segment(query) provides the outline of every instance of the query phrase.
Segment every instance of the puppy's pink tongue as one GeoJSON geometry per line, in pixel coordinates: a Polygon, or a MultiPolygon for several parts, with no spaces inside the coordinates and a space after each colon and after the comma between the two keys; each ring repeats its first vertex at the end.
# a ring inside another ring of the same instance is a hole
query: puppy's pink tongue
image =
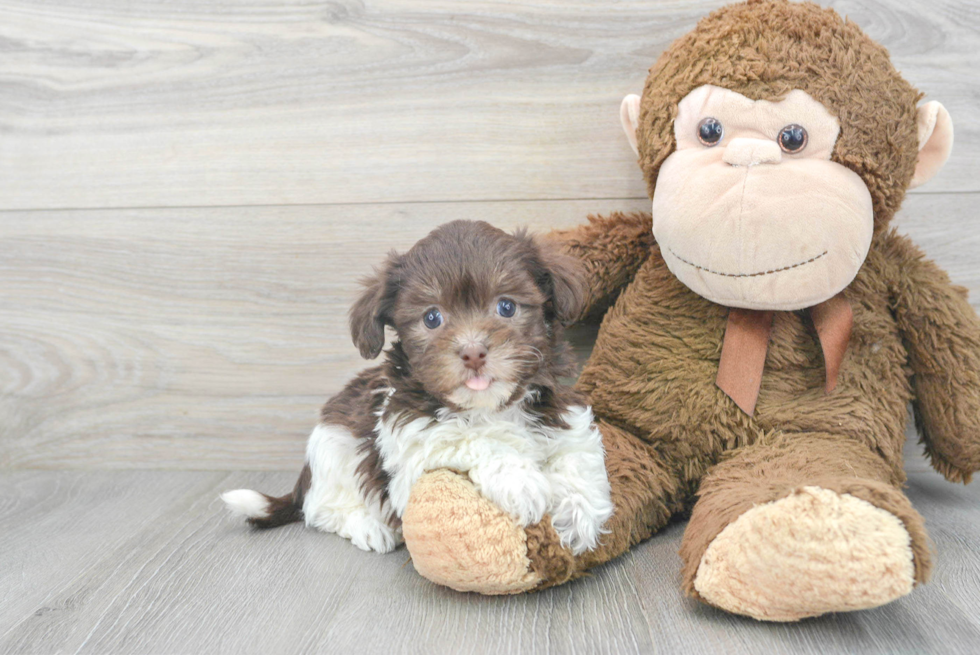
{"type": "Polygon", "coordinates": [[[480,375],[466,380],[465,384],[469,389],[477,391],[486,390],[490,384],[490,380],[488,377],[480,375]]]}

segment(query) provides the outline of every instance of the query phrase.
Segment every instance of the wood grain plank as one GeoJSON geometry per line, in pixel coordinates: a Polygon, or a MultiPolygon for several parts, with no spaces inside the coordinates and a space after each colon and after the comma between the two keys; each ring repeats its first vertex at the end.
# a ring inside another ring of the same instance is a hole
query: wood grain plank
{"type": "MultiPolygon", "coordinates": [[[[637,92],[660,51],[725,0],[609,2],[508,1],[388,0],[274,3],[263,0],[222,3],[89,0],[1,0],[0,13],[0,209],[71,208],[587,198],[642,198],[646,191],[618,123],[618,103],[626,93],[637,92]]],[[[938,191],[980,191],[980,161],[972,154],[980,140],[980,73],[975,65],[980,11],[972,0],[840,0],[830,3],[891,49],[897,67],[929,96],[945,103],[956,123],[958,145],[946,170],[927,188],[938,191]]]]}
{"type": "Polygon", "coordinates": [[[357,281],[393,247],[404,249],[439,224],[458,218],[484,219],[510,229],[527,223],[540,229],[580,223],[588,213],[620,208],[642,209],[647,203],[601,202],[451,203],[368,206],[0,213],[0,450],[0,467],[48,467],[253,468],[282,469],[300,465],[304,441],[325,398],[366,365],[350,342],[345,312],[357,292],[357,281]]]}
{"type": "Polygon", "coordinates": [[[296,526],[256,533],[225,513],[215,495],[223,489],[245,485],[273,491],[290,487],[293,473],[119,472],[26,471],[0,473],[0,497],[17,511],[0,513],[0,541],[7,566],[0,568],[0,652],[251,653],[288,652],[374,653],[730,653],[734,652],[813,653],[971,652],[980,637],[980,619],[975,610],[980,599],[980,487],[954,486],[918,466],[912,466],[908,494],[925,518],[938,552],[933,580],[904,599],[875,610],[823,617],[794,624],[769,624],[730,615],[684,598],[679,588],[679,545],[685,523],[676,523],[584,580],[536,594],[497,598],[457,593],[432,585],[413,572],[403,548],[384,556],[361,552],[342,539],[296,526]]]}
{"type": "MultiPolygon", "coordinates": [[[[405,248],[440,223],[460,217],[484,219],[507,228],[527,223],[538,231],[580,223],[588,213],[645,209],[645,201],[558,201],[553,202],[404,204],[313,207],[0,213],[0,455],[0,467],[262,469],[277,470],[300,467],[304,442],[324,399],[366,364],[350,344],[345,313],[357,290],[356,281],[392,247],[405,248]]],[[[968,226],[976,194],[910,196],[896,224],[919,241],[935,259],[980,300],[979,233],[968,226]]],[[[580,353],[588,353],[595,331],[577,332],[580,353]]]]}
{"type": "MultiPolygon", "coordinates": [[[[187,504],[210,496],[212,488],[227,475],[175,472],[150,479],[126,474],[94,474],[62,475],[40,472],[0,474],[0,550],[5,564],[0,568],[0,644],[19,620],[30,620],[36,637],[47,632],[54,623],[60,639],[78,631],[87,632],[92,625],[77,623],[75,611],[81,607],[98,607],[109,602],[115,592],[103,584],[119,572],[143,563],[140,558],[149,556],[134,539],[159,539],[172,532],[187,504]]],[[[0,647],[4,653],[20,650],[0,647]]]]}

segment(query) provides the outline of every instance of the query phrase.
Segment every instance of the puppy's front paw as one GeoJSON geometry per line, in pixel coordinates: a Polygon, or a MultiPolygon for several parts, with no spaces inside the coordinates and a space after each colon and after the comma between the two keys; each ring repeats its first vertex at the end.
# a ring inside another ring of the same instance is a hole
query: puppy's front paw
{"type": "Polygon", "coordinates": [[[385,523],[379,520],[365,511],[354,511],[348,517],[339,533],[350,540],[355,546],[365,551],[372,551],[380,553],[388,553],[395,549],[401,541],[400,534],[385,523]]]}
{"type": "Polygon", "coordinates": [[[551,513],[552,524],[560,539],[562,545],[571,549],[574,555],[579,555],[596,547],[604,524],[613,514],[613,506],[606,498],[592,503],[579,493],[573,493],[563,499],[551,513]]]}
{"type": "Polygon", "coordinates": [[[512,516],[523,527],[537,523],[541,520],[546,510],[550,493],[550,484],[546,477],[537,470],[519,467],[503,467],[494,471],[471,470],[470,477],[483,495],[512,516]]]}

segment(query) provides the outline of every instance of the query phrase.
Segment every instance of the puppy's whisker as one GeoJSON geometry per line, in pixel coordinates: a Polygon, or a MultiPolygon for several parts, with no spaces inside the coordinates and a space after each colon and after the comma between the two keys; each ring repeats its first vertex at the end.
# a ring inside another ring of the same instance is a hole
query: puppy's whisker
{"type": "Polygon", "coordinates": [[[533,354],[529,354],[526,356],[517,356],[511,357],[501,361],[520,363],[540,363],[544,362],[544,357],[539,355],[533,354]]]}
{"type": "Polygon", "coordinates": [[[542,352],[536,347],[532,346],[528,346],[528,348],[535,356],[539,361],[544,361],[544,356],[542,352]]]}
{"type": "Polygon", "coordinates": [[[540,362],[539,360],[535,359],[513,358],[515,359],[509,359],[505,361],[498,361],[498,366],[505,366],[510,367],[526,365],[539,364],[540,362]]]}

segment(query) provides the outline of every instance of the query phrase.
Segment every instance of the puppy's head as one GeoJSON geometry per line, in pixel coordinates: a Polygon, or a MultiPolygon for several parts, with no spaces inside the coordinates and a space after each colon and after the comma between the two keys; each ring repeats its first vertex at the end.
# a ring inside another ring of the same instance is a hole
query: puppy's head
{"type": "Polygon", "coordinates": [[[564,366],[561,325],[577,318],[583,302],[583,283],[576,263],[522,231],[510,235],[483,222],[456,221],[437,228],[402,256],[391,252],[383,266],[366,283],[366,290],[351,310],[350,322],[353,340],[365,358],[377,357],[384,345],[385,325],[394,327],[411,369],[411,376],[442,403],[462,409],[498,409],[521,397],[529,384],[553,383],[558,369],[564,366]]]}

